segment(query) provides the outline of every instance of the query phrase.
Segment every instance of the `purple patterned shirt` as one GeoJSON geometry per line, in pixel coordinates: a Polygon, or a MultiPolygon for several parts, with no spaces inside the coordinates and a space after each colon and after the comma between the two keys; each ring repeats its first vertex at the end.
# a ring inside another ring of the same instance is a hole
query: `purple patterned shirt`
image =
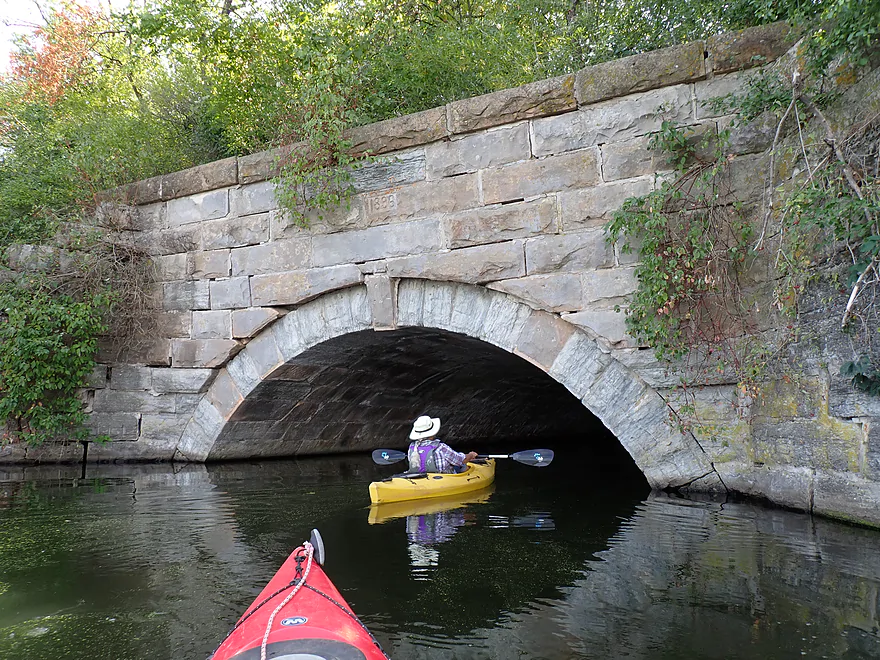
{"type": "Polygon", "coordinates": [[[437,439],[424,439],[410,443],[409,453],[413,452],[416,447],[423,445],[435,445],[436,449],[434,455],[439,472],[446,473],[452,473],[456,472],[455,467],[459,467],[464,465],[466,456],[464,453],[458,452],[437,439]]]}

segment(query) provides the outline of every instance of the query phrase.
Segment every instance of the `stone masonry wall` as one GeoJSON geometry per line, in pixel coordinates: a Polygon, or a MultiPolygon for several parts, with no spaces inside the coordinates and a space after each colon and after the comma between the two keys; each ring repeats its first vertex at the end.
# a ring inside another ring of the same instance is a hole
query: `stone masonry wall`
{"type": "MultiPolygon", "coordinates": [[[[722,431],[717,439],[699,442],[662,429],[667,391],[678,381],[626,335],[623,314],[614,311],[636,287],[633,256],[605,243],[604,224],[627,197],[649,193],[671,167],[648,148],[649,137],[668,119],[702,132],[717,132],[732,120],[704,103],[741,87],[751,68],[773,62],[792,46],[785,25],[774,24],[601,64],[577,72],[351,130],[354,152],[377,154],[378,160],[354,172],[353,202],[302,230],[276,204],[272,181],[279,153],[270,151],[216,162],[130,185],[116,196],[130,238],[156,254],[158,314],[156,333],[148,339],[101,346],[100,366],[86,390],[93,428],[116,441],[89,449],[90,460],[209,460],[226,423],[253,389],[308,347],[341,333],[422,325],[471,335],[522,356],[564,384],[619,438],[653,485],[741,491],[805,509],[879,523],[880,486],[862,460],[837,460],[831,453],[864,455],[879,426],[828,404],[830,381],[826,371],[812,370],[802,392],[783,392],[757,413],[755,426],[736,414],[741,407],[733,384],[723,382],[702,392],[700,404],[722,431]],[[820,424],[827,442],[824,458],[814,451],[807,460],[797,438],[820,424]],[[419,293],[418,314],[410,318],[413,291],[426,279],[445,285],[419,293]],[[815,408],[799,414],[773,412],[774,401],[815,408]],[[455,318],[469,312],[478,316],[470,325],[455,318]],[[513,316],[494,318],[492,310],[504,308],[513,316]]],[[[761,199],[773,124],[759,120],[733,134],[732,184],[743,200],[761,199]]],[[[3,448],[0,460],[54,460],[77,457],[78,448],[3,448]]],[[[311,452],[329,447],[305,442],[311,452]]]]}

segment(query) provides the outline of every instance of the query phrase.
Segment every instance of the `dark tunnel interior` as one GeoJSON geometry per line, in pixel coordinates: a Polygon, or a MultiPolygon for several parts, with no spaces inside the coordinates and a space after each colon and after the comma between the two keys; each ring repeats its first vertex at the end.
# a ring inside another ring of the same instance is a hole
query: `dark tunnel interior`
{"type": "Polygon", "coordinates": [[[378,447],[405,448],[414,418],[424,414],[442,419],[440,438],[459,449],[486,451],[496,448],[504,452],[533,447],[560,449],[585,457],[593,468],[643,480],[640,472],[618,440],[565,387],[527,360],[478,339],[441,330],[409,328],[382,332],[367,330],[344,335],[313,347],[273,372],[251,392],[226,424],[210,456],[210,460],[368,451],[378,447]]]}

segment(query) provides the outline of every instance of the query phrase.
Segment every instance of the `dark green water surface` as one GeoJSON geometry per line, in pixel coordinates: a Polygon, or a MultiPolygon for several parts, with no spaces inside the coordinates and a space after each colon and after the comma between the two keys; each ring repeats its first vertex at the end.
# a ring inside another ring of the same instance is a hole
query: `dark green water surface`
{"type": "Polygon", "coordinates": [[[207,466],[91,466],[83,479],[78,467],[0,471],[0,659],[42,660],[205,659],[291,551],[317,526],[323,534],[328,554],[325,571],[394,659],[476,658],[879,658],[878,599],[880,583],[880,533],[795,513],[743,503],[683,499],[649,493],[640,486],[624,488],[577,470],[574,461],[559,460],[542,471],[511,463],[500,464],[495,489],[476,502],[447,512],[395,518],[371,525],[367,483],[394,470],[375,467],[363,456],[207,466]]]}

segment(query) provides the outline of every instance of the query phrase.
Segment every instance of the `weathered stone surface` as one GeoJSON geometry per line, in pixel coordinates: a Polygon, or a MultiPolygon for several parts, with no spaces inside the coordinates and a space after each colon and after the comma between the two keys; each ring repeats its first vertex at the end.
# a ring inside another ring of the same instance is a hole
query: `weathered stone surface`
{"type": "Polygon", "coordinates": [[[147,205],[139,206],[134,209],[133,225],[132,229],[139,231],[149,231],[158,230],[166,228],[166,202],[156,202],[147,205]]]}
{"type": "Polygon", "coordinates": [[[144,205],[159,202],[162,198],[162,176],[156,176],[115,189],[108,194],[111,198],[133,204],[144,205]]]}
{"type": "Polygon", "coordinates": [[[159,338],[155,339],[140,339],[123,341],[99,340],[98,346],[97,361],[104,363],[125,363],[161,366],[170,364],[171,344],[170,339],[159,338]]]}
{"type": "Polygon", "coordinates": [[[583,308],[583,297],[581,279],[580,275],[569,273],[556,273],[543,275],[533,275],[521,278],[505,280],[489,284],[488,288],[508,293],[524,301],[535,309],[540,309],[556,312],[565,312],[578,310],[583,308]]]}
{"type": "Polygon", "coordinates": [[[269,240],[269,213],[263,213],[233,219],[204,222],[200,225],[202,250],[213,250],[240,247],[262,243],[269,240]]]}
{"type": "Polygon", "coordinates": [[[172,228],[193,223],[227,217],[229,210],[228,190],[221,189],[190,196],[173,199],[167,203],[167,224],[172,228]]]}
{"type": "Polygon", "coordinates": [[[388,260],[387,273],[393,277],[417,277],[436,280],[448,280],[475,284],[523,276],[525,272],[522,241],[511,242],[466,248],[444,252],[388,260]]]}
{"type": "Polygon", "coordinates": [[[590,229],[565,235],[547,236],[529,239],[525,243],[525,256],[528,275],[545,273],[582,271],[611,267],[614,262],[613,248],[607,243],[603,229],[590,229]]]}
{"type": "Polygon", "coordinates": [[[155,393],[201,393],[206,391],[217,372],[215,369],[201,369],[191,368],[187,369],[173,368],[152,368],[152,388],[155,393]]]}
{"type": "Polygon", "coordinates": [[[835,518],[880,526],[880,516],[876,504],[880,499],[880,483],[863,478],[857,475],[838,472],[829,472],[819,471],[814,479],[812,511],[817,514],[830,516],[835,518]]]}
{"type": "Polygon", "coordinates": [[[210,309],[209,285],[207,281],[200,280],[198,281],[187,281],[164,283],[163,288],[163,309],[167,311],[182,311],[210,309]]]}
{"type": "Polygon", "coordinates": [[[591,188],[560,193],[559,198],[561,231],[568,232],[582,228],[596,227],[604,225],[629,197],[642,196],[652,191],[654,187],[653,177],[642,177],[598,185],[591,188]]]}
{"type": "Polygon", "coordinates": [[[765,154],[741,155],[730,161],[728,173],[728,180],[731,192],[737,200],[745,201],[762,199],[766,187],[769,183],[769,156],[765,154]]]}
{"type": "Polygon", "coordinates": [[[449,126],[453,134],[464,133],[532,118],[546,116],[575,109],[577,105],[574,90],[574,76],[570,74],[554,78],[451,103],[447,107],[449,126]]]}
{"type": "Polygon", "coordinates": [[[279,163],[295,149],[303,150],[306,146],[304,142],[296,145],[273,149],[239,157],[238,161],[239,171],[239,179],[238,183],[243,185],[267,180],[279,174],[279,163]]]}
{"type": "Polygon", "coordinates": [[[627,296],[636,290],[638,282],[633,268],[614,268],[608,269],[596,270],[582,274],[583,284],[583,297],[585,303],[592,303],[602,300],[615,299],[627,296]]]}
{"type": "Polygon", "coordinates": [[[597,185],[601,180],[599,169],[599,156],[598,149],[592,148],[566,154],[521,162],[499,168],[485,170],[482,177],[484,200],[484,204],[490,204],[520,200],[548,193],[597,185]]]}
{"type": "Polygon", "coordinates": [[[549,374],[564,385],[573,394],[579,399],[583,398],[593,385],[598,377],[608,366],[612,362],[612,358],[598,349],[595,341],[587,336],[582,332],[573,332],[566,341],[552,363],[549,374]]]}
{"type": "Polygon", "coordinates": [[[327,292],[357,284],[363,281],[363,275],[355,265],[341,265],[324,268],[318,268],[302,271],[285,272],[268,275],[256,275],[251,280],[252,302],[254,306],[289,305],[303,303],[327,292]]]}
{"type": "Polygon", "coordinates": [[[191,276],[195,279],[212,279],[229,277],[230,273],[230,250],[225,249],[191,253],[187,256],[191,262],[190,271],[191,276]]]}
{"type": "Polygon", "coordinates": [[[429,180],[452,176],[529,159],[531,155],[528,123],[522,123],[511,127],[506,127],[475,134],[456,140],[437,142],[425,147],[427,175],[429,180]]]}
{"type": "Polygon", "coordinates": [[[157,321],[155,330],[159,337],[167,338],[176,337],[190,337],[192,325],[192,311],[165,311],[157,314],[157,321]]]}
{"type": "Polygon", "coordinates": [[[85,423],[86,428],[95,436],[107,436],[114,441],[133,441],[138,439],[140,427],[140,415],[132,412],[117,412],[107,413],[95,412],[88,417],[85,423]]]}
{"type": "Polygon", "coordinates": [[[127,413],[148,412],[175,413],[177,406],[176,394],[155,394],[144,391],[124,391],[105,389],[96,391],[93,403],[93,410],[97,413],[127,413]]]}
{"type": "Polygon", "coordinates": [[[557,232],[555,198],[549,197],[528,202],[508,204],[487,208],[477,209],[449,216],[442,220],[442,227],[450,248],[456,248],[510,240],[543,234],[553,234],[557,232]]]}
{"type": "Polygon", "coordinates": [[[474,173],[432,181],[421,182],[365,194],[359,198],[364,224],[369,226],[402,221],[445,213],[451,213],[480,206],[480,201],[477,177],[474,173]]]}
{"type": "Polygon", "coordinates": [[[690,122],[693,118],[689,85],[678,85],[600,103],[586,107],[579,111],[532,121],[533,154],[541,156],[575,150],[609,142],[629,139],[659,130],[664,120],[669,120],[679,124],[690,122]]]}
{"type": "Polygon", "coordinates": [[[161,191],[162,199],[167,200],[188,196],[234,185],[238,183],[238,166],[236,157],[232,157],[165,175],[161,178],[161,191]]]}
{"type": "Polygon", "coordinates": [[[191,224],[184,227],[146,232],[136,232],[129,235],[134,245],[143,248],[149,255],[167,255],[190,251],[197,248],[199,241],[199,225],[191,224]]]}
{"type": "Polygon", "coordinates": [[[763,65],[776,59],[785,53],[791,45],[788,39],[790,28],[784,21],[771,24],[747,28],[738,32],[729,32],[708,38],[707,47],[711,70],[716,75],[763,65]]]}
{"type": "Polygon", "coordinates": [[[210,308],[215,310],[220,309],[237,309],[251,307],[251,300],[250,279],[247,277],[234,277],[229,279],[210,281],[210,308]]]}
{"type": "Polygon", "coordinates": [[[745,91],[750,74],[734,72],[722,75],[716,75],[709,79],[695,83],[694,88],[694,94],[696,106],[695,119],[702,119],[720,117],[731,113],[730,109],[713,107],[713,100],[719,100],[727,96],[735,94],[741,94],[745,91]]]}
{"type": "Polygon", "coordinates": [[[372,227],[364,230],[321,236],[315,236],[312,240],[314,265],[319,267],[361,262],[376,259],[429,252],[441,248],[440,222],[436,219],[428,219],[392,225],[372,227]]]}
{"type": "Polygon", "coordinates": [[[231,251],[232,276],[255,275],[300,270],[307,268],[311,265],[312,249],[312,243],[310,238],[298,238],[274,241],[266,244],[236,249],[231,251]]]}
{"type": "Polygon", "coordinates": [[[278,208],[275,192],[275,184],[269,180],[263,182],[240,186],[229,190],[231,214],[235,216],[243,216],[267,212],[278,208]]]}
{"type": "Polygon", "coordinates": [[[560,352],[575,331],[573,326],[556,316],[544,312],[534,311],[529,317],[525,324],[516,344],[515,353],[527,359],[545,371],[549,371],[560,352]]]}
{"type": "Polygon", "coordinates": [[[357,193],[379,190],[423,180],[425,179],[425,150],[420,148],[390,156],[385,156],[356,170],[351,173],[353,190],[357,193]]]}
{"type": "Polygon", "coordinates": [[[204,340],[194,340],[174,339],[172,343],[172,364],[176,367],[214,368],[222,366],[242,348],[241,343],[235,340],[212,339],[204,340]]]}
{"type": "Polygon", "coordinates": [[[575,91],[578,103],[582,106],[617,97],[681,83],[699,80],[706,76],[706,68],[704,60],[705,44],[701,41],[687,43],[610,61],[582,69],[576,74],[575,91]]]}
{"type": "Polygon", "coordinates": [[[596,309],[576,312],[562,315],[563,319],[586,330],[590,336],[601,337],[613,344],[631,341],[626,330],[626,316],[624,311],[616,312],[612,309],[596,309]]]}
{"type": "Polygon", "coordinates": [[[261,334],[250,342],[247,346],[244,352],[255,367],[257,375],[261,380],[283,364],[284,360],[277,345],[274,335],[270,332],[261,334]]]}
{"type": "Polygon", "coordinates": [[[359,127],[350,130],[345,134],[352,144],[350,152],[354,155],[368,154],[377,155],[409,148],[440,140],[447,136],[446,107],[440,107],[359,127]]]}
{"type": "Polygon", "coordinates": [[[246,349],[237,355],[226,367],[226,371],[234,384],[237,391],[245,398],[258,386],[261,381],[259,370],[246,349]]]}
{"type": "Polygon", "coordinates": [[[221,369],[207,396],[209,401],[224,418],[228,418],[243,400],[243,396],[230,375],[226,369],[221,369]]]}
{"type": "Polygon", "coordinates": [[[394,329],[397,325],[396,318],[397,280],[393,280],[385,274],[366,275],[364,279],[367,290],[372,315],[373,327],[377,330],[394,329]]]}
{"type": "Polygon", "coordinates": [[[108,367],[105,365],[96,365],[86,379],[85,387],[92,389],[100,389],[104,388],[109,384],[107,383],[108,377],[108,367]]]}
{"type": "Polygon", "coordinates": [[[186,279],[190,274],[187,265],[187,253],[185,253],[153,257],[157,281],[163,282],[167,282],[186,279]]]}
{"type": "MultiPolygon", "coordinates": [[[[745,154],[760,153],[772,146],[778,124],[778,118],[770,111],[761,114],[748,124],[732,126],[727,147],[728,152],[734,154],[745,154]]],[[[729,127],[734,118],[722,118],[719,122],[719,128],[723,129],[729,127]]]]}
{"type": "Polygon", "coordinates": [[[191,339],[228,339],[232,338],[231,322],[231,312],[227,310],[213,310],[211,311],[194,311],[192,319],[193,322],[191,339]]]}
{"type": "Polygon", "coordinates": [[[150,390],[152,385],[152,369],[148,367],[129,365],[118,365],[111,368],[110,373],[110,388],[116,390],[150,390]]]}
{"type": "Polygon", "coordinates": [[[232,313],[232,334],[233,338],[246,338],[253,337],[264,328],[283,314],[283,311],[268,307],[256,307],[254,308],[234,310],[232,313]]]}
{"type": "Polygon", "coordinates": [[[188,417],[176,415],[162,414],[148,414],[141,415],[141,422],[139,442],[159,448],[173,450],[176,446],[188,421],[188,417]]]}

